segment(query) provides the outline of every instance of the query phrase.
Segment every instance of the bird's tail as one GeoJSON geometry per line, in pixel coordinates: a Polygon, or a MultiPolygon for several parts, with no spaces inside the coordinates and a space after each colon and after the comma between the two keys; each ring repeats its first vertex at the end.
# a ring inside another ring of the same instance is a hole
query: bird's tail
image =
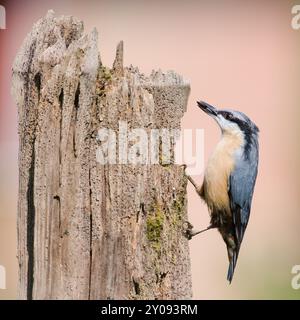
{"type": "Polygon", "coordinates": [[[227,247],[229,262],[228,272],[227,275],[227,280],[231,283],[234,273],[238,257],[239,253],[239,247],[234,245],[233,247],[232,243],[227,243],[227,247]]]}

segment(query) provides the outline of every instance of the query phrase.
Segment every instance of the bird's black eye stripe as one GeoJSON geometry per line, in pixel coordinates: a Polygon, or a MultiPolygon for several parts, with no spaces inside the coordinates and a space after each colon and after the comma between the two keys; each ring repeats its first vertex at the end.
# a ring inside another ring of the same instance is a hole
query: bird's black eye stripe
{"type": "Polygon", "coordinates": [[[223,111],[220,111],[222,112],[218,112],[226,119],[229,120],[233,120],[235,119],[232,113],[223,111]]]}

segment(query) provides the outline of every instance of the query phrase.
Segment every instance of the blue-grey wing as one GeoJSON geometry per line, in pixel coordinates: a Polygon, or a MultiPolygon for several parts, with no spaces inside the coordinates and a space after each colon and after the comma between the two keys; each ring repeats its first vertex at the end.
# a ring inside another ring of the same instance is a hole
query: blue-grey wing
{"type": "Polygon", "coordinates": [[[258,143],[255,141],[248,152],[247,157],[243,155],[236,158],[235,167],[229,178],[229,188],[228,190],[232,215],[233,219],[234,228],[238,249],[237,247],[238,252],[249,220],[251,205],[257,174],[258,166],[258,143]]]}

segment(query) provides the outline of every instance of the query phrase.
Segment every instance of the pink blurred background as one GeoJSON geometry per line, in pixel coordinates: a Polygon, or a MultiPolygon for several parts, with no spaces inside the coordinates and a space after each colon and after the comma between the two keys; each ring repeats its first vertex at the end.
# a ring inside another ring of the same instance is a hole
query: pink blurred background
{"type": "MultiPolygon", "coordinates": [[[[220,137],[220,132],[216,125],[195,106],[195,100],[200,99],[220,107],[230,107],[244,112],[260,126],[260,167],[250,220],[241,251],[233,283],[229,286],[226,280],[227,260],[225,246],[219,234],[213,230],[194,238],[190,243],[192,264],[194,299],[300,299],[300,291],[291,288],[292,267],[300,262],[299,167],[300,163],[299,139],[300,95],[299,91],[300,73],[300,31],[293,30],[291,25],[293,1],[143,1],[127,0],[119,1],[21,0],[0,1],[6,8],[7,30],[0,30],[0,244],[0,264],[7,268],[7,290],[0,290],[0,299],[12,299],[16,297],[17,275],[16,244],[16,218],[18,179],[17,154],[18,145],[17,128],[17,109],[10,94],[12,62],[24,38],[34,23],[50,9],[54,9],[57,15],[74,15],[84,21],[87,33],[95,26],[99,32],[101,57],[104,64],[111,66],[117,42],[122,39],[125,43],[125,64],[137,65],[144,73],[150,73],[152,69],[175,70],[189,80],[192,88],[187,111],[182,124],[184,128],[205,128],[205,156],[206,160],[220,137]]],[[[197,228],[206,227],[209,221],[207,210],[190,185],[188,186],[189,219],[197,228]]],[[[196,176],[196,180],[201,184],[202,176],[196,176]]]]}

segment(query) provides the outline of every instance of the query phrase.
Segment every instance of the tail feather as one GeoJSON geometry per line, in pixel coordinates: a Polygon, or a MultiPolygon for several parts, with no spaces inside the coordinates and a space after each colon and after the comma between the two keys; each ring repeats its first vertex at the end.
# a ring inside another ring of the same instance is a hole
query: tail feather
{"type": "Polygon", "coordinates": [[[232,281],[235,269],[238,257],[239,251],[238,249],[234,249],[227,247],[229,259],[229,264],[227,276],[227,280],[228,280],[230,284],[232,281]]]}

